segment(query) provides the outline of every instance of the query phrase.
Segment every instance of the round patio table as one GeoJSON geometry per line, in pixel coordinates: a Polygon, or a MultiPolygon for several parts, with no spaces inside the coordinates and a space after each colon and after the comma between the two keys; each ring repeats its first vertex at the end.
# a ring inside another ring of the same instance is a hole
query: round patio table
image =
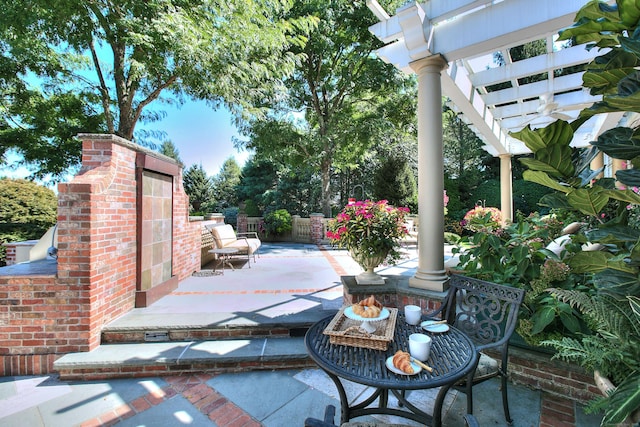
{"type": "Polygon", "coordinates": [[[398,313],[393,340],[385,351],[334,344],[330,344],[330,337],[322,333],[334,316],[328,317],[314,324],[308,331],[305,337],[306,348],[310,356],[328,375],[335,382],[341,401],[341,424],[353,418],[365,415],[384,414],[400,416],[428,425],[441,426],[443,401],[446,394],[453,384],[471,372],[477,364],[477,352],[473,343],[464,333],[452,327],[446,333],[430,334],[419,327],[407,324],[402,313],[398,313]],[[424,333],[431,336],[432,344],[429,357],[425,363],[433,368],[433,373],[423,369],[415,375],[399,375],[392,372],[385,365],[387,358],[394,355],[397,350],[408,351],[408,336],[413,333],[424,333]],[[405,397],[406,390],[426,389],[440,387],[435,403],[433,415],[427,414],[408,401],[405,397]],[[373,387],[375,391],[361,403],[350,406],[342,380],[346,380],[373,387]],[[388,408],[388,394],[390,390],[398,399],[402,408],[388,408]],[[378,406],[371,405],[378,399],[378,406]]]}

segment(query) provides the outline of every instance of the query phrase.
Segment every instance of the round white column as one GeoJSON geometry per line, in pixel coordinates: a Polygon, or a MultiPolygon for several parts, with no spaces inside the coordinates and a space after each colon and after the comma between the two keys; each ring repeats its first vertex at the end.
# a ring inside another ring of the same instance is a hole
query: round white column
{"type": "Polygon", "coordinates": [[[418,248],[419,256],[417,272],[409,281],[409,287],[439,291],[443,291],[448,278],[444,268],[444,204],[443,200],[444,184],[442,127],[442,97],[440,72],[448,65],[442,55],[434,55],[429,57],[412,62],[410,66],[416,73],[418,77],[418,195],[419,224],[418,229],[418,248]]]}
{"type": "MultiPolygon", "coordinates": [[[[603,169],[605,165],[604,164],[604,153],[600,151],[594,158],[591,162],[590,165],[590,169],[594,171],[596,170],[603,169]]],[[[604,176],[604,172],[601,172],[601,173],[597,175],[596,179],[603,178],[604,176]]]]}
{"type": "Polygon", "coordinates": [[[501,200],[501,205],[502,223],[504,224],[512,222],[513,218],[513,205],[512,182],[512,158],[511,154],[499,154],[500,162],[500,178],[501,200]]]}

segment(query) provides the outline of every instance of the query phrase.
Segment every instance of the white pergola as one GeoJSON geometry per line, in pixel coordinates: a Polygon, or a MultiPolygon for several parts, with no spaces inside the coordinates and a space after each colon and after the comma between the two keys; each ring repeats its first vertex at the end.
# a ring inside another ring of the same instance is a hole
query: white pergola
{"type": "MultiPolygon", "coordinates": [[[[442,200],[443,180],[441,96],[447,96],[450,108],[457,112],[484,143],[486,151],[501,159],[501,209],[505,218],[512,219],[511,156],[530,152],[523,143],[509,136],[509,132],[518,131],[528,124],[532,127],[542,127],[559,118],[570,121],[576,118],[580,110],[599,100],[601,96],[591,96],[582,86],[582,72],[567,74],[561,71],[574,66],[587,63],[603,52],[597,50],[587,51],[583,45],[568,47],[556,41],[558,31],[572,25],[577,12],[589,0],[427,0],[421,3],[411,2],[399,8],[392,17],[374,0],[367,0],[367,5],[380,21],[369,30],[386,45],[376,52],[380,58],[408,74],[418,74],[418,113],[419,183],[431,183],[419,186],[419,265],[416,274],[410,281],[410,286],[439,291],[443,290],[446,279],[444,268],[444,225],[442,200]],[[513,62],[509,49],[536,40],[546,40],[546,54],[513,62]],[[500,53],[504,63],[498,65],[494,60],[495,53],[500,53]],[[539,81],[526,83],[531,75],[539,81]]],[[[577,147],[586,146],[603,132],[619,124],[622,113],[594,116],[576,132],[572,144],[577,147]]]]}

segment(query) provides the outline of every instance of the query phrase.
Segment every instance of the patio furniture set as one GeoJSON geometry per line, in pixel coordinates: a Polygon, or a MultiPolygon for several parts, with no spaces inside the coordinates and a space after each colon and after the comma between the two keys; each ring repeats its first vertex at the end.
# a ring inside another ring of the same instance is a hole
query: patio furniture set
{"type": "MultiPolygon", "coordinates": [[[[224,274],[224,269],[225,265],[230,267],[233,271],[234,267],[231,262],[231,258],[237,256],[246,257],[249,269],[251,266],[251,257],[255,261],[259,249],[261,245],[261,241],[256,232],[236,233],[231,225],[227,224],[207,226],[206,227],[212,235],[214,240],[215,247],[208,252],[216,255],[218,265],[220,265],[222,274],[224,274]]],[[[214,263],[214,272],[216,267],[214,263]]]]}
{"type": "MultiPolygon", "coordinates": [[[[426,314],[417,325],[410,325],[402,312],[378,321],[374,336],[386,330],[384,322],[395,322],[391,338],[386,349],[380,349],[378,342],[368,346],[365,338],[347,341],[334,339],[336,326],[347,312],[344,308],[336,314],[314,324],[307,332],[305,342],[309,355],[336,385],[341,402],[339,426],[351,426],[350,419],[366,415],[379,414],[394,415],[437,427],[441,426],[443,401],[448,391],[452,388],[467,394],[467,414],[464,421],[470,426],[477,425],[473,414],[473,385],[500,375],[504,415],[507,422],[511,423],[507,394],[507,379],[508,341],[516,326],[518,313],[524,294],[522,290],[459,275],[451,275],[448,293],[439,310],[426,314]],[[419,367],[411,374],[400,372],[389,365],[389,360],[398,350],[405,351],[409,348],[408,338],[412,334],[423,331],[421,325],[429,332],[423,319],[439,319],[447,323],[430,333],[431,347],[424,369],[419,367]],[[439,388],[432,415],[425,413],[408,400],[407,395],[412,390],[439,388]],[[373,393],[362,402],[351,405],[344,386],[345,380],[373,387],[373,393]],[[389,392],[398,399],[399,407],[388,407],[389,392]],[[498,358],[490,357],[485,351],[498,358]]],[[[304,424],[309,427],[333,427],[335,408],[328,406],[323,420],[308,418],[304,424]]]]}

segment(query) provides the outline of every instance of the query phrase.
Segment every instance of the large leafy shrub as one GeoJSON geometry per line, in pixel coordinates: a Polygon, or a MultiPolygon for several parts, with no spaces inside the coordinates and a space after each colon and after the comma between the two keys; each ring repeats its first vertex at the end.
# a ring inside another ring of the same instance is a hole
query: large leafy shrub
{"type": "Polygon", "coordinates": [[[617,425],[640,409],[640,369],[638,349],[640,345],[640,307],[638,303],[640,294],[640,231],[629,222],[629,214],[640,205],[640,197],[632,188],[640,185],[640,131],[633,127],[617,127],[600,134],[591,151],[578,152],[570,146],[574,131],[595,114],[614,112],[640,112],[640,5],[631,0],[617,0],[615,5],[592,0],[577,13],[574,26],[562,32],[560,39],[574,39],[574,44],[587,43],[590,48],[607,48],[587,66],[582,83],[594,95],[602,95],[602,100],[581,112],[577,119],[570,124],[559,120],[542,129],[531,130],[528,126],[513,136],[523,141],[534,154],[534,158],[521,160],[527,167],[524,178],[556,190],[540,201],[549,207],[565,209],[583,217],[585,225],[572,240],[573,244],[587,245],[598,250],[578,250],[566,260],[572,274],[583,274],[588,280],[574,290],[554,291],[558,301],[568,303],[579,310],[590,319],[591,332],[576,340],[560,339],[550,341],[562,357],[611,375],[618,383],[616,389],[605,397],[600,407],[606,410],[602,425],[617,425]],[[592,171],[589,164],[599,149],[613,158],[629,161],[634,168],[616,172],[615,179],[623,187],[617,187],[613,179],[599,178],[600,170],[592,171]]]}
{"type": "Polygon", "coordinates": [[[547,289],[551,287],[566,289],[574,289],[582,276],[571,275],[568,267],[563,260],[569,252],[576,249],[570,244],[560,256],[547,248],[561,233],[563,223],[554,216],[541,216],[533,214],[527,217],[518,214],[517,221],[502,228],[484,227],[470,236],[464,236],[458,244],[466,250],[453,249],[460,254],[460,263],[457,268],[464,270],[467,275],[494,282],[521,288],[527,290],[521,309],[517,332],[531,345],[538,346],[542,340],[577,334],[587,329],[579,313],[568,304],[555,299],[547,289]]]}
{"type": "MultiPolygon", "coordinates": [[[[0,178],[0,243],[38,239],[52,226],[57,222],[57,197],[53,191],[29,180],[0,178]]],[[[5,248],[0,245],[0,265],[4,265],[5,259],[5,248]]]]}
{"type": "Polygon", "coordinates": [[[268,213],[264,216],[264,221],[265,233],[269,236],[276,236],[281,235],[292,230],[292,218],[290,214],[287,210],[283,209],[279,209],[268,213]]]}

